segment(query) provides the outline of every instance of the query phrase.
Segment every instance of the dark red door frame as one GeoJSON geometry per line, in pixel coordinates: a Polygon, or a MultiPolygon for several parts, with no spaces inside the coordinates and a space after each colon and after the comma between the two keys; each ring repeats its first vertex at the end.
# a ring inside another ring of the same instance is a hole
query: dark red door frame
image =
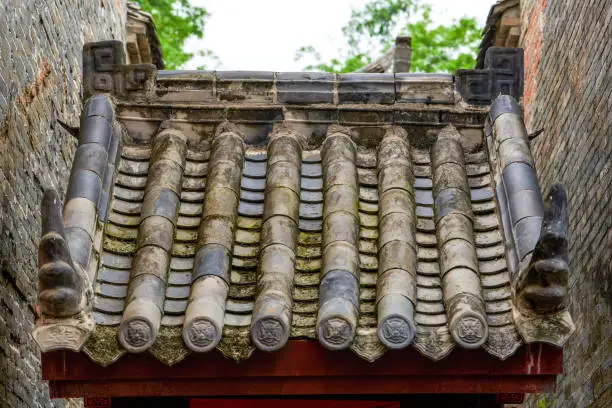
{"type": "Polygon", "coordinates": [[[457,349],[441,361],[433,362],[411,349],[389,353],[374,363],[365,362],[349,351],[341,352],[329,352],[313,341],[293,341],[281,351],[273,353],[256,353],[248,360],[237,364],[216,353],[190,355],[185,360],[173,367],[166,366],[148,354],[123,356],[119,361],[105,368],[93,363],[85,354],[62,351],[46,353],[42,356],[44,379],[49,381],[52,394],[56,397],[109,396],[245,396],[304,395],[359,395],[425,393],[523,393],[548,392],[554,389],[556,375],[562,373],[562,350],[549,345],[535,344],[524,346],[504,362],[480,350],[472,351],[457,349]]]}

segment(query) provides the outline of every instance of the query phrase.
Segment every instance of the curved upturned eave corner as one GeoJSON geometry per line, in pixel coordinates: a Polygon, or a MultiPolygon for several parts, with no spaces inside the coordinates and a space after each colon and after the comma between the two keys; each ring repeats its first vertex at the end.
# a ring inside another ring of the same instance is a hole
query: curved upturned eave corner
{"type": "Polygon", "coordinates": [[[568,214],[566,190],[559,183],[552,186],[544,202],[537,177],[534,160],[531,154],[528,135],[523,120],[522,110],[517,101],[510,95],[500,95],[493,102],[490,108],[489,120],[492,138],[489,153],[495,157],[498,166],[496,175],[497,193],[505,235],[507,254],[513,279],[513,296],[514,300],[513,315],[516,326],[525,343],[543,342],[562,347],[576,328],[568,311],[569,295],[568,214]]]}

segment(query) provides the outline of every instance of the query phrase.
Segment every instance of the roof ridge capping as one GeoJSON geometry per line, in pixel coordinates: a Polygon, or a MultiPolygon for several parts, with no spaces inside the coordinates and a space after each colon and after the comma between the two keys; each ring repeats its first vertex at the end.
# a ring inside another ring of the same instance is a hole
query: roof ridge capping
{"type": "Polygon", "coordinates": [[[96,273],[97,265],[92,254],[94,247],[94,237],[98,235],[98,228],[105,222],[109,206],[111,186],[120,149],[122,128],[115,120],[113,103],[108,96],[102,94],[91,97],[83,107],[78,148],[75,154],[63,210],[58,192],[51,188],[45,190],[41,207],[43,225],[38,257],[39,279],[39,311],[33,336],[43,352],[58,349],[80,350],[95,327],[91,314],[92,292],[92,281],[96,273]]]}
{"type": "Polygon", "coordinates": [[[318,104],[346,105],[353,104],[391,105],[402,103],[414,103],[454,105],[462,102],[474,106],[488,106],[498,94],[508,94],[518,99],[522,99],[523,85],[523,50],[519,48],[490,47],[486,53],[484,69],[459,69],[455,74],[389,73],[346,73],[342,74],[307,72],[241,71],[158,71],[153,64],[127,64],[123,44],[117,40],[84,44],[84,97],[99,93],[109,93],[120,100],[145,100],[149,103],[163,102],[216,103],[230,102],[236,104],[254,103],[299,105],[318,104]]]}
{"type": "Polygon", "coordinates": [[[568,310],[569,296],[568,213],[566,191],[560,183],[555,183],[550,189],[544,202],[541,193],[520,106],[512,96],[502,95],[496,98],[490,108],[488,124],[489,153],[496,158],[495,176],[497,195],[507,246],[509,269],[513,277],[514,319],[518,330],[526,343],[545,342],[561,347],[576,329],[568,310]]]}

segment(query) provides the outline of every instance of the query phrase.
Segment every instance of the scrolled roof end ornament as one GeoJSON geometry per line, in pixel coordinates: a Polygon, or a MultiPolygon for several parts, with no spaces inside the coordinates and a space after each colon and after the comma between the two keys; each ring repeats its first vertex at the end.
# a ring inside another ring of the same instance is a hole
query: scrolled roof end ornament
{"type": "Polygon", "coordinates": [[[33,335],[42,352],[61,349],[79,351],[87,340],[94,326],[88,307],[88,300],[85,292],[88,282],[87,276],[79,262],[73,262],[70,251],[70,246],[64,230],[64,223],[61,211],[61,201],[56,190],[52,189],[46,189],[43,195],[41,208],[42,216],[42,234],[39,246],[38,261],[39,292],[37,309],[38,315],[33,335]]]}
{"type": "Polygon", "coordinates": [[[519,331],[525,342],[545,342],[561,347],[573,332],[575,327],[568,311],[569,289],[568,220],[567,197],[564,187],[560,184],[554,184],[547,195],[540,236],[530,257],[524,260],[514,286],[515,301],[514,316],[519,331]]]}

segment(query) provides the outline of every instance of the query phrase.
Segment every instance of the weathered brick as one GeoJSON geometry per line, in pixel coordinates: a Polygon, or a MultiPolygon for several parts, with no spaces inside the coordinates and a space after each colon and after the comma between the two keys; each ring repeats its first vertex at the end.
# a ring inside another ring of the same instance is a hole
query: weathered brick
{"type": "Polygon", "coordinates": [[[609,141],[612,118],[611,106],[612,94],[609,78],[612,55],[607,39],[612,35],[612,26],[606,22],[612,14],[612,0],[587,0],[580,2],[569,0],[521,0],[522,44],[525,49],[525,104],[526,120],[530,131],[545,128],[544,132],[531,144],[541,185],[546,189],[554,182],[561,181],[567,187],[570,207],[570,311],[578,328],[566,345],[564,353],[564,374],[558,377],[556,394],[527,396],[525,406],[578,407],[588,406],[599,407],[612,406],[610,367],[612,328],[611,322],[612,277],[611,260],[612,236],[612,203],[609,198],[612,181],[609,171],[612,147],[609,141]]]}
{"type": "Polygon", "coordinates": [[[34,323],[34,309],[36,296],[37,248],[40,231],[39,205],[43,187],[52,186],[65,191],[66,175],[69,171],[76,145],[74,138],[55,123],[57,119],[76,127],[81,109],[81,60],[83,41],[97,41],[115,38],[123,39],[125,22],[125,0],[69,1],[7,0],[0,3],[0,407],[64,407],[75,402],[60,400],[50,400],[47,385],[42,381],[39,352],[30,334],[34,323]]]}

